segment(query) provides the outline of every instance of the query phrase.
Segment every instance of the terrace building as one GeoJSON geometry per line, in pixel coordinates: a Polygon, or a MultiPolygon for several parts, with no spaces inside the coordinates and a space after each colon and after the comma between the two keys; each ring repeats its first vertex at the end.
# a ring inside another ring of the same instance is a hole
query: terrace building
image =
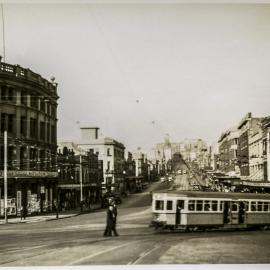
{"type": "MultiPolygon", "coordinates": [[[[0,184],[1,196],[3,196],[4,145],[3,134],[7,130],[8,140],[7,162],[8,170],[8,200],[9,214],[15,215],[19,213],[22,206],[29,214],[53,210],[53,203],[56,197],[57,175],[56,159],[57,149],[57,85],[54,81],[54,78],[50,81],[43,78],[38,74],[28,69],[23,68],[17,65],[12,65],[5,63],[0,61],[0,184]]],[[[1,197],[1,212],[3,215],[3,202],[1,197]]]]}

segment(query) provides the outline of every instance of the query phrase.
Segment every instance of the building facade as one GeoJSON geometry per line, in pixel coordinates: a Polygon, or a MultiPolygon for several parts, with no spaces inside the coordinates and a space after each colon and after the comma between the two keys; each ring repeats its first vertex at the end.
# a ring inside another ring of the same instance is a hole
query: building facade
{"type": "Polygon", "coordinates": [[[125,146],[121,143],[111,138],[105,137],[106,138],[99,137],[99,128],[95,127],[82,127],[81,130],[81,139],[77,143],[79,147],[85,151],[93,150],[92,151],[98,154],[99,158],[103,163],[103,188],[109,190],[119,192],[124,192],[126,189],[124,178],[125,161],[124,154],[125,150],[125,146]]]}
{"type": "Polygon", "coordinates": [[[249,148],[251,139],[251,135],[252,137],[254,133],[256,133],[258,129],[260,124],[261,118],[255,118],[251,116],[253,115],[249,112],[240,122],[238,126],[239,134],[239,148],[238,159],[240,170],[241,176],[248,179],[250,175],[250,159],[249,148]]]}
{"type": "Polygon", "coordinates": [[[69,210],[78,208],[83,201],[85,207],[91,208],[91,204],[95,204],[100,202],[101,194],[101,187],[103,174],[101,169],[97,154],[93,153],[93,151],[85,152],[81,151],[74,143],[63,143],[65,142],[59,144],[58,155],[58,174],[59,178],[58,193],[58,198],[60,210],[69,210]]]}
{"type": "Polygon", "coordinates": [[[28,69],[23,68],[17,65],[11,65],[6,63],[0,62],[0,159],[1,203],[1,211],[3,208],[3,178],[4,156],[4,142],[3,137],[4,131],[7,131],[8,143],[7,151],[8,183],[8,201],[11,214],[18,214],[22,208],[29,214],[53,210],[56,193],[57,179],[56,154],[57,154],[57,85],[54,80],[50,81],[43,78],[38,74],[28,69]]]}
{"type": "Polygon", "coordinates": [[[219,170],[226,174],[230,175],[231,176],[236,175],[240,175],[240,172],[238,162],[238,148],[239,132],[237,128],[232,128],[222,134],[218,142],[219,144],[219,152],[218,156],[219,170]]]}

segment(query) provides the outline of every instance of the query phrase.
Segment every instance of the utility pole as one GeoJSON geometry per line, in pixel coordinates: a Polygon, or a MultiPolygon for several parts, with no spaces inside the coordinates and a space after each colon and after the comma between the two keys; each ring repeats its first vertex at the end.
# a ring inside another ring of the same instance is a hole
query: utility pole
{"type": "Polygon", "coordinates": [[[4,211],[5,219],[5,223],[8,223],[7,210],[7,132],[5,129],[4,134],[4,211]]]}
{"type": "Polygon", "coordinates": [[[82,177],[82,156],[80,153],[80,198],[81,204],[83,201],[83,192],[82,177]]]}

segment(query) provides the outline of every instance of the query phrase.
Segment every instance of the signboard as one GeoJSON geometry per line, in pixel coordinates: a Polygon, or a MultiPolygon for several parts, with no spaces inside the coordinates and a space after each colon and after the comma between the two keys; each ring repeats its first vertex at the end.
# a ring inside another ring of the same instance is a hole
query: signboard
{"type": "Polygon", "coordinates": [[[270,183],[268,182],[254,182],[242,181],[242,184],[247,186],[262,187],[270,187],[270,183]]]}
{"type": "MultiPolygon", "coordinates": [[[[15,215],[17,214],[16,207],[16,199],[14,198],[9,198],[11,199],[7,199],[7,214],[8,216],[15,215]]],[[[4,199],[1,199],[0,206],[1,204],[1,208],[0,210],[1,216],[4,216],[4,199]]]]}
{"type": "Polygon", "coordinates": [[[40,193],[43,194],[45,193],[45,188],[46,187],[42,186],[40,188],[40,193]]]}
{"type": "MultiPolygon", "coordinates": [[[[41,177],[54,178],[58,177],[58,173],[56,172],[37,171],[22,171],[8,170],[7,173],[7,177],[12,178],[18,177],[16,178],[25,177],[41,177]]],[[[3,178],[4,176],[4,171],[2,170],[0,170],[0,178],[3,178]]]]}

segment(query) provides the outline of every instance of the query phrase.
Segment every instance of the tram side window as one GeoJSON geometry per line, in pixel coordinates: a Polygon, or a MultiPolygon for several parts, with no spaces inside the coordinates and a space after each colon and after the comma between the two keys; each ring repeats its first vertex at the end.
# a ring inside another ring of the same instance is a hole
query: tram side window
{"type": "Polygon", "coordinates": [[[164,201],[160,200],[156,200],[156,210],[164,210],[164,201]]]}
{"type": "Polygon", "coordinates": [[[268,210],[268,202],[263,202],[263,211],[267,212],[268,210]]]}
{"type": "Polygon", "coordinates": [[[218,209],[218,202],[216,201],[212,201],[212,209],[213,211],[217,211],[218,209]]]}
{"type": "Polygon", "coordinates": [[[173,203],[170,199],[170,201],[167,201],[167,210],[172,210],[172,207],[173,203]]]}
{"type": "Polygon", "coordinates": [[[211,209],[210,201],[206,200],[204,203],[204,211],[210,211],[211,209]]]}
{"type": "Polygon", "coordinates": [[[257,206],[258,211],[262,211],[263,207],[261,200],[259,203],[258,201],[258,208],[257,206]]]}
{"type": "Polygon", "coordinates": [[[251,204],[251,211],[257,211],[257,203],[254,201],[252,201],[251,204]]]}
{"type": "Polygon", "coordinates": [[[197,211],[202,211],[203,209],[203,201],[202,200],[198,200],[197,203],[197,211]]]}
{"type": "Polygon", "coordinates": [[[190,211],[194,211],[195,209],[195,200],[190,200],[188,204],[188,210],[190,211]]]}

